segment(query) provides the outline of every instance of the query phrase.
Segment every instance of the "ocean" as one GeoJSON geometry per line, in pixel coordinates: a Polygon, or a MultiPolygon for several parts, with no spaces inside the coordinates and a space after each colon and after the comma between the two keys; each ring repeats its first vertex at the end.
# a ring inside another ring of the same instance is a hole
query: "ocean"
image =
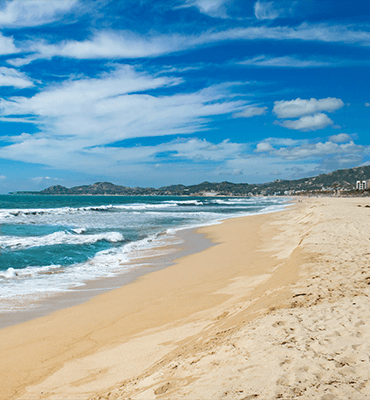
{"type": "Polygon", "coordinates": [[[282,210],[287,204],[287,199],[283,198],[168,197],[86,196],[0,195],[0,312],[10,312],[26,308],[42,299],[80,287],[93,280],[125,274],[131,270],[145,264],[142,257],[162,255],[172,250],[170,245],[181,244],[181,236],[177,234],[180,230],[218,223],[227,218],[282,210]]]}

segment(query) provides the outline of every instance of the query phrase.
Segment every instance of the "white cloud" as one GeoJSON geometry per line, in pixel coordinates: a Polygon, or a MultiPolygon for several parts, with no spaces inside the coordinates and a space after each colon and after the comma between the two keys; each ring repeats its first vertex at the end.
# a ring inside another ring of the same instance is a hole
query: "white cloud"
{"type": "Polygon", "coordinates": [[[364,153],[366,149],[365,146],[357,145],[352,141],[348,143],[339,144],[330,141],[326,142],[322,142],[311,144],[306,144],[301,146],[286,148],[281,148],[275,151],[273,155],[281,157],[284,159],[291,160],[303,159],[316,157],[321,157],[325,158],[330,156],[349,155],[354,155],[364,153]]]}
{"type": "Polygon", "coordinates": [[[231,29],[215,33],[206,33],[200,36],[197,43],[207,43],[226,40],[292,40],[333,43],[354,44],[364,46],[370,46],[370,31],[367,25],[362,26],[356,25],[332,25],[323,23],[319,24],[309,24],[305,22],[298,26],[293,27],[287,26],[277,26],[273,27],[265,26],[241,28],[231,29]]]}
{"type": "MultiPolygon", "coordinates": [[[[17,118],[7,117],[0,117],[0,121],[3,122],[8,122],[25,123],[33,124],[36,122],[34,118],[30,117],[30,118],[25,117],[23,118],[15,117],[17,118]]],[[[0,140],[2,140],[1,137],[0,140]]]]}
{"type": "Polygon", "coordinates": [[[11,86],[19,88],[25,88],[33,86],[33,82],[23,73],[20,72],[12,68],[0,67],[0,86],[11,86]]]}
{"type": "Polygon", "coordinates": [[[226,161],[226,166],[231,169],[234,168],[244,169],[244,171],[248,171],[247,180],[250,175],[254,179],[259,176],[266,180],[276,171],[284,171],[279,177],[283,179],[291,179],[321,173],[326,173],[339,168],[344,168],[359,165],[363,162],[363,158],[370,154],[370,146],[364,146],[355,144],[352,140],[344,143],[336,143],[329,140],[324,142],[314,139],[296,140],[292,140],[288,138],[268,138],[263,141],[258,143],[253,155],[246,156],[242,154],[226,161]]]}
{"type": "Polygon", "coordinates": [[[8,178],[4,175],[0,175],[0,180],[7,180],[8,178]]]}
{"type": "Polygon", "coordinates": [[[269,142],[262,142],[258,143],[255,151],[258,152],[270,152],[276,150],[271,145],[269,142]]]}
{"type": "Polygon", "coordinates": [[[23,58],[16,58],[8,59],[6,62],[11,65],[17,67],[23,66],[28,64],[39,58],[39,57],[35,55],[31,55],[23,58]]]}
{"type": "Polygon", "coordinates": [[[255,66],[262,67],[278,67],[301,68],[324,67],[335,66],[343,64],[343,62],[335,61],[323,61],[311,59],[305,59],[303,60],[296,56],[291,56],[273,57],[264,55],[260,55],[237,63],[243,65],[255,66]]]}
{"type": "Polygon", "coordinates": [[[292,141],[289,139],[281,139],[281,145],[272,147],[269,141],[273,141],[273,137],[257,144],[257,147],[263,151],[259,152],[255,150],[253,156],[246,156],[242,154],[226,161],[226,165],[229,169],[238,168],[249,172],[244,174],[250,182],[269,180],[274,171],[283,171],[279,177],[283,179],[293,179],[305,176],[329,172],[339,168],[350,167],[354,165],[360,165],[364,157],[370,155],[370,146],[366,146],[356,145],[353,141],[346,143],[334,143],[330,141],[322,142],[305,141],[307,142],[299,145],[299,141],[292,141]]]}
{"type": "MultiPolygon", "coordinates": [[[[0,100],[0,114],[3,118],[27,115],[32,117],[39,129],[38,133],[7,137],[5,141],[13,143],[0,149],[0,157],[28,162],[36,162],[65,169],[68,164],[79,164],[84,171],[93,168],[99,155],[102,165],[110,164],[113,150],[106,150],[103,146],[130,138],[186,134],[204,130],[209,116],[233,113],[245,107],[246,102],[230,98],[230,85],[213,86],[193,93],[165,95],[146,94],[148,90],[176,85],[182,82],[179,78],[153,76],[135,71],[132,67],[122,66],[95,79],[70,80],[61,84],[51,86],[30,98],[19,96],[0,100]]],[[[209,148],[203,143],[201,148],[190,149],[191,141],[185,145],[177,144],[176,157],[196,157],[200,155],[207,160],[216,159],[223,152],[230,151],[231,144],[226,143],[213,149],[209,148]]],[[[135,158],[136,153],[131,151],[124,154],[129,160],[132,152],[135,158]]]]}
{"type": "Polygon", "coordinates": [[[174,157],[179,158],[217,161],[223,160],[234,157],[239,153],[240,153],[245,146],[236,143],[232,143],[226,140],[216,145],[206,141],[207,140],[193,139],[181,142],[174,142],[171,144],[165,146],[165,151],[175,151],[174,157]]]}
{"type": "Polygon", "coordinates": [[[230,0],[187,0],[183,5],[178,8],[192,7],[196,7],[201,13],[214,17],[227,18],[227,10],[226,3],[230,3],[230,0]]]}
{"type": "MultiPolygon", "coordinates": [[[[95,79],[69,80],[60,85],[52,86],[30,98],[22,97],[14,97],[10,100],[0,100],[0,112],[3,116],[10,115],[27,115],[31,114],[37,117],[36,122],[50,124],[53,118],[58,118],[57,124],[62,123],[62,119],[66,117],[65,124],[71,118],[76,118],[82,123],[85,116],[94,119],[94,112],[97,120],[124,111],[124,107],[131,109],[135,107],[135,101],[142,99],[144,104],[149,102],[150,96],[144,98],[139,95],[134,95],[128,99],[125,95],[134,92],[141,92],[146,90],[175,85],[182,82],[179,78],[153,77],[138,73],[131,66],[121,66],[110,73],[106,73],[95,79]],[[133,103],[129,104],[131,98],[133,103]]],[[[69,136],[75,133],[80,133],[84,130],[83,126],[73,127],[74,122],[70,120],[71,124],[62,135],[69,136]]],[[[89,132],[91,128],[87,122],[85,129],[89,132]]]]}
{"type": "Polygon", "coordinates": [[[260,20],[272,20],[278,18],[283,15],[284,15],[284,9],[278,8],[276,8],[276,3],[272,1],[262,1],[258,0],[255,4],[254,6],[254,10],[256,18],[260,20]]]}
{"type": "MultiPolygon", "coordinates": [[[[141,36],[128,31],[101,31],[94,34],[92,38],[83,41],[67,40],[57,44],[50,44],[45,41],[30,41],[21,43],[24,52],[33,53],[23,59],[8,60],[15,66],[23,65],[39,58],[50,58],[56,56],[79,59],[106,59],[154,57],[203,46],[207,46],[224,41],[243,40],[291,40],[351,44],[366,46],[370,46],[370,33],[367,27],[347,25],[312,24],[304,23],[296,27],[282,26],[270,27],[266,26],[231,29],[217,32],[210,31],[195,35],[166,34],[151,33],[151,35],[141,36]]],[[[13,48],[12,50],[8,49],[4,54],[12,54],[17,50],[13,48]]],[[[10,40],[9,45],[14,46],[12,39],[4,38],[10,40]]],[[[280,60],[280,63],[286,63],[290,60],[280,60]]],[[[0,54],[1,52],[1,39],[0,41],[0,54]]],[[[311,65],[315,62],[310,60],[311,65]]]]}
{"type": "Polygon", "coordinates": [[[275,101],[273,111],[277,116],[279,118],[300,118],[296,120],[275,121],[274,124],[282,126],[289,129],[305,131],[312,131],[324,128],[334,123],[325,113],[321,111],[333,112],[345,105],[341,99],[333,98],[319,99],[319,100],[312,98],[308,100],[298,98],[290,101],[275,101]]]}
{"type": "Polygon", "coordinates": [[[237,169],[223,171],[219,172],[219,176],[238,176],[243,175],[243,171],[242,169],[236,168],[237,169]]]}
{"type": "Polygon", "coordinates": [[[3,7],[0,11],[0,27],[9,27],[16,28],[38,26],[52,22],[60,16],[69,11],[76,5],[77,1],[75,0],[55,0],[51,1],[33,0],[14,0],[3,2],[3,7]]]}
{"type": "Polygon", "coordinates": [[[286,120],[281,122],[275,121],[275,124],[285,127],[289,129],[305,131],[313,131],[321,129],[333,124],[333,122],[326,114],[322,113],[318,113],[311,116],[304,116],[297,120],[286,120]]]}
{"type": "Polygon", "coordinates": [[[288,166],[282,175],[291,177],[304,176],[310,171],[312,174],[328,172],[347,165],[355,165],[360,163],[363,157],[370,153],[370,146],[365,146],[357,145],[352,141],[344,143],[335,143],[331,141],[321,142],[308,142],[298,145],[299,141],[281,140],[281,145],[272,147],[270,143],[274,138],[271,138],[257,144],[257,148],[255,151],[255,157],[246,159],[242,157],[237,157],[232,161],[228,161],[229,166],[247,169],[247,164],[260,163],[261,169],[266,174],[268,168],[270,176],[276,170],[281,170],[284,165],[288,166]],[[261,155],[257,153],[266,153],[261,155]],[[292,164],[297,161],[296,165],[292,164]]]}
{"type": "Polygon", "coordinates": [[[64,179],[54,178],[47,176],[41,176],[37,177],[34,177],[30,178],[32,182],[33,182],[38,185],[45,182],[56,181],[64,181],[64,179]]]}
{"type": "Polygon", "coordinates": [[[18,53],[19,51],[15,45],[12,37],[4,37],[1,33],[0,36],[0,55],[5,55],[18,53]]]}
{"type": "Polygon", "coordinates": [[[249,106],[242,111],[234,114],[231,116],[234,118],[238,118],[242,117],[244,118],[248,118],[256,116],[265,115],[267,112],[268,107],[257,107],[249,106]]]}
{"type": "Polygon", "coordinates": [[[370,106],[370,103],[365,103],[365,106],[368,107],[370,106]]]}
{"type": "MultiPolygon", "coordinates": [[[[183,166],[187,165],[186,172],[194,165],[201,163],[205,166],[223,162],[238,157],[246,148],[245,144],[231,143],[226,140],[217,144],[196,138],[184,140],[175,140],[153,146],[138,146],[126,148],[120,147],[99,147],[74,148],[75,144],[60,140],[31,139],[6,148],[0,148],[0,157],[18,160],[27,160],[27,162],[37,162],[57,168],[88,173],[94,173],[101,172],[107,175],[122,176],[123,171],[127,173],[131,169],[142,169],[144,174],[148,174],[152,166],[156,170],[162,165],[167,166],[163,172],[180,171],[183,166]],[[169,161],[172,168],[168,169],[169,161]]],[[[35,182],[45,181],[45,177],[35,177],[35,182]]]]}
{"type": "MultiPolygon", "coordinates": [[[[360,146],[351,142],[339,144],[329,141],[325,142],[297,144],[301,141],[293,141],[289,139],[281,139],[281,145],[273,147],[268,141],[258,142],[257,147],[260,151],[252,151],[252,147],[244,143],[234,143],[227,140],[217,143],[195,138],[178,139],[152,146],[118,147],[107,147],[99,146],[74,149],[73,144],[62,140],[33,139],[31,134],[27,141],[17,143],[18,147],[13,149],[13,159],[17,156],[24,160],[25,153],[29,152],[29,162],[36,161],[58,168],[95,174],[98,172],[110,177],[121,178],[123,173],[132,179],[141,180],[145,177],[150,185],[168,180],[189,182],[189,175],[198,177],[199,181],[222,175],[237,176],[243,174],[249,182],[255,182],[262,179],[269,180],[274,171],[284,171],[279,177],[285,179],[297,174],[299,168],[299,175],[303,176],[317,168],[321,168],[319,172],[327,172],[351,163],[358,165],[366,154],[370,154],[370,146],[360,146]]],[[[35,183],[53,182],[58,180],[49,176],[32,178],[35,183]]],[[[0,156],[4,156],[6,149],[0,148],[0,156]]]]}
{"type": "Polygon", "coordinates": [[[341,134],[335,135],[329,137],[329,140],[334,143],[343,143],[348,142],[352,140],[351,136],[347,135],[349,134],[342,133],[341,134]]]}
{"type": "MultiPolygon", "coordinates": [[[[183,50],[192,46],[192,39],[177,34],[171,35],[155,35],[143,37],[128,31],[113,32],[109,31],[97,32],[91,39],[83,41],[77,41],[71,40],[52,45],[45,42],[29,42],[29,51],[38,53],[39,57],[48,58],[56,56],[66,57],[80,59],[91,59],[130,58],[153,57],[178,51],[183,50]]],[[[29,62],[33,60],[29,57],[29,62]]]]}
{"type": "Polygon", "coordinates": [[[279,118],[297,118],[325,111],[326,112],[333,112],[340,108],[341,108],[345,105],[341,99],[333,98],[319,99],[319,100],[312,98],[308,100],[297,98],[296,100],[286,101],[275,101],[273,111],[277,116],[279,118]]]}

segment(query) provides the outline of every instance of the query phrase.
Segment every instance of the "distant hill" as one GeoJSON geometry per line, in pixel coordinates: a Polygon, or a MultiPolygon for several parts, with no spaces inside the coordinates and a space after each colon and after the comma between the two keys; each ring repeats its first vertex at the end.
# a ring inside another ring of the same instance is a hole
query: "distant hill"
{"type": "Polygon", "coordinates": [[[215,183],[205,182],[195,185],[186,186],[181,184],[162,187],[158,189],[150,187],[148,188],[132,188],[113,184],[109,182],[98,182],[94,184],[67,188],[60,185],[52,186],[39,192],[17,192],[17,194],[72,195],[128,195],[132,196],[139,195],[185,196],[219,195],[234,196],[263,195],[276,195],[301,194],[321,192],[321,193],[337,191],[350,192],[355,189],[356,180],[363,180],[370,179],[370,166],[363,166],[355,168],[339,170],[326,174],[322,174],[314,177],[304,178],[296,180],[276,180],[273,182],[261,184],[235,183],[227,182],[215,183]]]}

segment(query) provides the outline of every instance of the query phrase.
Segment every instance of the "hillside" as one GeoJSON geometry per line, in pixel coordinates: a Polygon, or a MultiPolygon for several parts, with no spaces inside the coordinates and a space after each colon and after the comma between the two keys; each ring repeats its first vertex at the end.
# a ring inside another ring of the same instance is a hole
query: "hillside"
{"type": "Polygon", "coordinates": [[[349,192],[354,191],[356,180],[361,180],[370,179],[370,166],[364,166],[355,168],[339,170],[326,174],[321,174],[315,177],[303,178],[296,180],[276,180],[273,182],[261,184],[235,183],[227,182],[214,183],[206,182],[195,185],[186,186],[180,184],[162,187],[157,189],[152,187],[146,188],[137,187],[133,188],[113,184],[109,182],[98,182],[94,184],[67,188],[60,185],[52,186],[39,192],[16,192],[20,194],[70,195],[143,195],[182,196],[186,195],[190,196],[211,195],[241,196],[256,195],[278,195],[334,192],[334,191],[349,192]]]}

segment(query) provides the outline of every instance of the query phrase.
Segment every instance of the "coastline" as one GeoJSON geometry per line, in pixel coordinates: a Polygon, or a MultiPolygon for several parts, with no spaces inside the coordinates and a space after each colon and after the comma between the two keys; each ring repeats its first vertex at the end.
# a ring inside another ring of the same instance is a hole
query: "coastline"
{"type": "Polygon", "coordinates": [[[81,305],[58,311],[48,316],[0,330],[2,392],[6,399],[135,399],[176,398],[191,399],[228,398],[232,399],[263,398],[293,398],[348,399],[367,398],[370,383],[368,348],[370,333],[368,318],[370,287],[367,283],[369,226],[366,221],[370,216],[365,199],[326,199],[304,199],[286,211],[225,220],[222,224],[205,227],[198,230],[218,245],[180,259],[167,268],[145,275],[128,285],[98,296],[81,305]]]}
{"type": "MultiPolygon", "coordinates": [[[[221,223],[230,218],[239,218],[235,215],[230,217],[225,215],[217,220],[170,228],[166,231],[158,234],[156,238],[151,238],[149,247],[140,249],[130,256],[128,261],[120,262],[120,269],[116,269],[115,273],[107,277],[103,275],[81,281],[78,285],[68,288],[35,295],[27,294],[18,298],[4,298],[0,300],[0,329],[48,315],[55,311],[81,304],[98,295],[111,290],[119,288],[132,282],[145,274],[166,268],[176,260],[190,254],[199,252],[215,244],[206,238],[204,234],[197,232],[198,228],[221,223]]],[[[273,212],[277,210],[270,207],[256,213],[260,214],[273,212]]],[[[246,212],[245,216],[254,215],[254,211],[246,212]]],[[[284,210],[287,206],[282,203],[278,206],[284,210]]]]}
{"type": "Polygon", "coordinates": [[[49,315],[53,312],[81,304],[100,294],[116,289],[133,282],[140,277],[146,274],[160,270],[173,264],[176,259],[201,251],[214,244],[202,234],[196,232],[196,228],[186,228],[177,231],[172,239],[176,244],[169,242],[163,249],[165,254],[155,255],[149,253],[155,253],[161,250],[161,247],[155,247],[146,251],[149,254],[141,258],[134,260],[127,264],[127,270],[112,277],[100,278],[88,281],[83,285],[71,288],[69,291],[59,293],[49,297],[42,298],[34,303],[34,307],[28,309],[24,308],[14,311],[0,312],[0,329],[49,315]],[[179,238],[182,243],[177,243],[179,238]]]}

